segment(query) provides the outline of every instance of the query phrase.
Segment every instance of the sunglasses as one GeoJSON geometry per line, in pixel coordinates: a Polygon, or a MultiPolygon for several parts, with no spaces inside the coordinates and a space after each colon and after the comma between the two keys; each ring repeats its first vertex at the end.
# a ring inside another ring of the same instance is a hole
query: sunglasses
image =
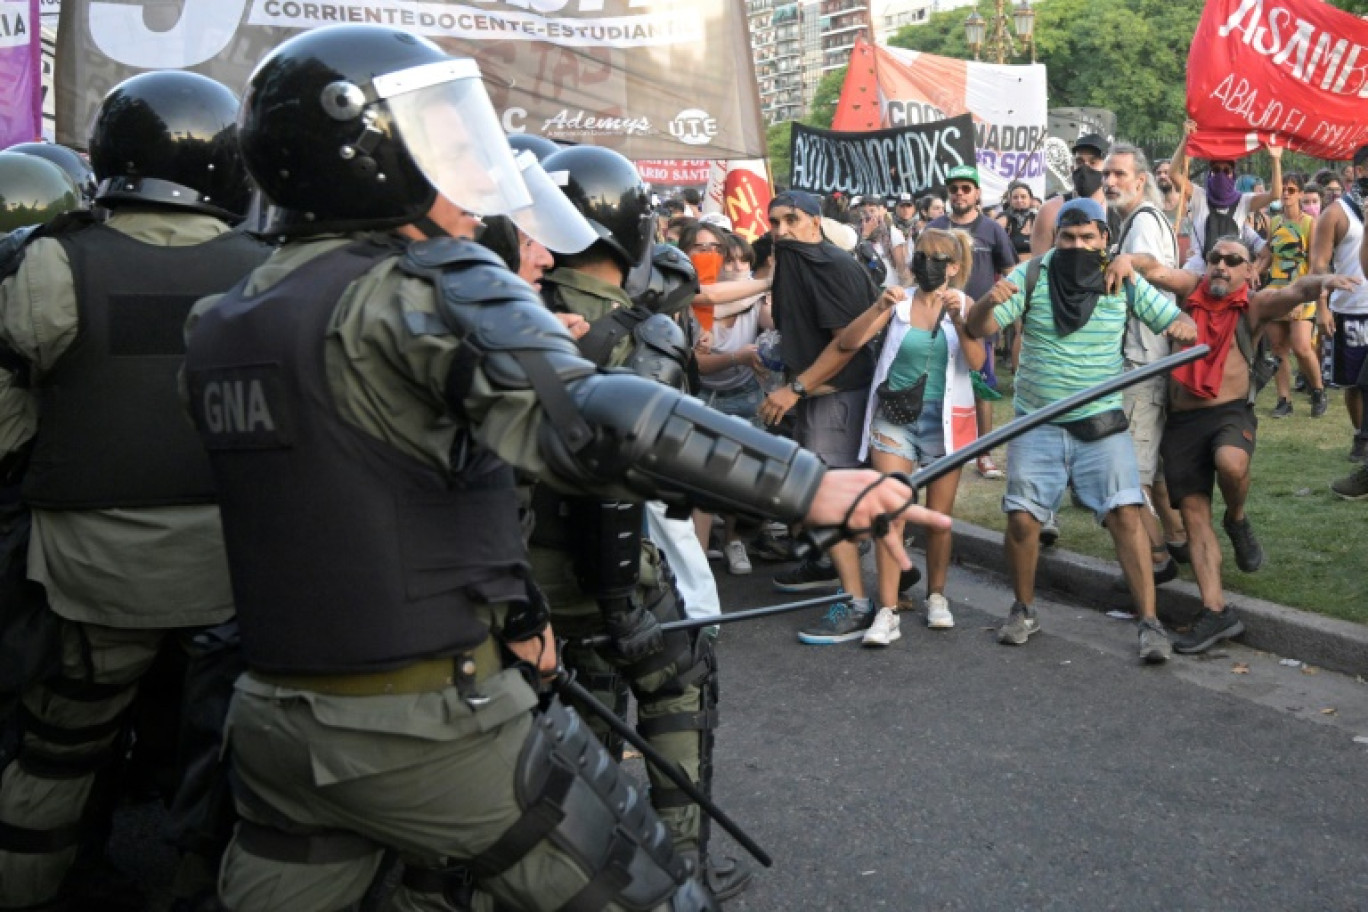
{"type": "Polygon", "coordinates": [[[1223,254],[1213,251],[1206,255],[1206,262],[1210,265],[1215,265],[1222,262],[1228,267],[1235,268],[1243,265],[1248,262],[1245,258],[1239,255],[1231,254],[1223,254]]]}
{"type": "Polygon", "coordinates": [[[975,185],[967,183],[965,184],[959,184],[949,185],[947,189],[949,194],[968,194],[973,192],[978,189],[975,185]]]}
{"type": "Polygon", "coordinates": [[[916,251],[914,254],[914,262],[930,260],[939,263],[950,263],[955,258],[948,254],[940,253],[931,254],[924,251],[916,251]]]}

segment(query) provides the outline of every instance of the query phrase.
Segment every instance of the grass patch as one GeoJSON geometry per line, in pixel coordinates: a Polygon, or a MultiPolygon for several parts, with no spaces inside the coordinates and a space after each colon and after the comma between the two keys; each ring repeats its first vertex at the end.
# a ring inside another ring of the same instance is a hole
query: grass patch
{"type": "MultiPolygon", "coordinates": [[[[1368,503],[1342,501],[1328,490],[1330,480],[1346,475],[1352,468],[1346,457],[1352,438],[1341,391],[1329,390],[1330,408],[1325,418],[1311,419],[1308,397],[1294,393],[1295,414],[1282,420],[1267,417],[1277,396],[1271,383],[1256,404],[1260,430],[1252,467],[1253,477],[1247,510],[1265,552],[1265,563],[1256,574],[1243,574],[1236,568],[1229,542],[1218,522],[1225,508],[1218,488],[1213,506],[1217,537],[1223,549],[1223,581],[1227,592],[1250,595],[1335,618],[1368,624],[1368,503]]],[[[955,506],[955,517],[1000,532],[1005,529],[1005,516],[1000,509],[1006,481],[986,481],[970,466],[964,471],[955,506]]],[[[1061,537],[1056,547],[1096,557],[1115,559],[1110,535],[1096,524],[1090,512],[1074,507],[1066,494],[1059,514],[1061,537]]],[[[995,404],[995,427],[1011,419],[1011,374],[999,373],[1005,397],[995,404]]],[[[1182,578],[1196,582],[1189,567],[1182,567],[1182,578]]],[[[995,451],[994,457],[1005,469],[1005,452],[995,451]]]]}

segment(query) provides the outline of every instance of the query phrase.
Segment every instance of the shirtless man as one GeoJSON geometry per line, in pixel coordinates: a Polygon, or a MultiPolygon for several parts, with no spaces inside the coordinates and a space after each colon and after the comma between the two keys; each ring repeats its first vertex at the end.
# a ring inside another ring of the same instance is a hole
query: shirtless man
{"type": "Polygon", "coordinates": [[[1359,280],[1333,275],[1308,275],[1287,286],[1251,291],[1251,283],[1256,274],[1249,248],[1236,237],[1221,237],[1207,256],[1205,275],[1164,267],[1150,255],[1117,256],[1108,270],[1109,287],[1138,272],[1152,284],[1175,294],[1198,327],[1198,342],[1212,346],[1209,356],[1178,369],[1171,375],[1169,409],[1160,450],[1172,506],[1180,511],[1189,537],[1193,567],[1204,608],[1191,632],[1172,641],[1175,652],[1202,653],[1219,641],[1239,635],[1245,629],[1233,610],[1225,605],[1221,579],[1221,554],[1212,523],[1212,483],[1219,484],[1227,507],[1222,523],[1233,545],[1237,565],[1246,574],[1258,570],[1264,556],[1245,511],[1257,422],[1251,403],[1257,390],[1252,387],[1249,362],[1237,339],[1240,321],[1246,323],[1250,348],[1268,322],[1283,316],[1303,301],[1317,299],[1324,289],[1351,290],[1359,280]]]}

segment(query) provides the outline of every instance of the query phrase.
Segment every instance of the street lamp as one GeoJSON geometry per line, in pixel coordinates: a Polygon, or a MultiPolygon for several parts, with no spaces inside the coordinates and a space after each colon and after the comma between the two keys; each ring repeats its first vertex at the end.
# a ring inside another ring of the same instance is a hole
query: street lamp
{"type": "MultiPolygon", "coordinates": [[[[980,59],[980,52],[985,46],[997,64],[1004,64],[1009,56],[1017,54],[1017,47],[1007,23],[1006,0],[995,0],[995,14],[990,24],[975,9],[964,22],[966,42],[974,54],[975,60],[980,59]]],[[[1017,36],[1029,49],[1032,63],[1036,62],[1033,38],[1033,31],[1035,14],[1028,0],[1021,0],[1013,9],[1011,16],[1017,36]]]]}

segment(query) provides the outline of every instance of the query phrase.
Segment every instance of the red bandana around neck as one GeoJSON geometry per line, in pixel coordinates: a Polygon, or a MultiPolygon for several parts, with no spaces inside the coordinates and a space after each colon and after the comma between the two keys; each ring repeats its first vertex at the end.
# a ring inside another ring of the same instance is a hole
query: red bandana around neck
{"type": "Polygon", "coordinates": [[[1219,394],[1226,361],[1234,338],[1239,318],[1249,305],[1247,284],[1219,299],[1210,293],[1208,280],[1204,277],[1197,288],[1187,299],[1185,308],[1197,326],[1197,344],[1207,344],[1212,351],[1204,358],[1179,367],[1172,372],[1172,377],[1198,398],[1213,399],[1219,394]]]}

